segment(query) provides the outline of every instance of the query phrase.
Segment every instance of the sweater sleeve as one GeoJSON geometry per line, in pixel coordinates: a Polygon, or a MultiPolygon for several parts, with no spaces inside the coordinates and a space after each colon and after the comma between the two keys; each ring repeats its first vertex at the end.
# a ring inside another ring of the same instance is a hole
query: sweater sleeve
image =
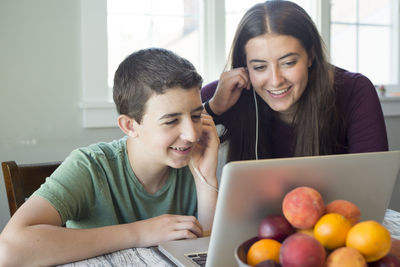
{"type": "Polygon", "coordinates": [[[343,106],[345,110],[345,118],[347,126],[347,133],[348,153],[358,153],[367,152],[388,151],[388,142],[385,123],[380,101],[374,86],[368,78],[358,73],[350,73],[346,73],[351,76],[347,81],[344,81],[345,92],[341,96],[338,101],[348,103],[343,106]]]}
{"type": "Polygon", "coordinates": [[[215,81],[214,81],[205,85],[201,90],[201,98],[203,103],[211,99],[213,96],[216,90],[218,84],[218,80],[217,80],[215,81]]]}
{"type": "MultiPolygon", "coordinates": [[[[213,96],[216,90],[218,84],[218,80],[216,80],[202,87],[201,92],[201,98],[203,103],[204,103],[210,100],[213,96]]],[[[217,124],[221,124],[222,122],[221,116],[213,116],[214,123],[217,124]]]]}

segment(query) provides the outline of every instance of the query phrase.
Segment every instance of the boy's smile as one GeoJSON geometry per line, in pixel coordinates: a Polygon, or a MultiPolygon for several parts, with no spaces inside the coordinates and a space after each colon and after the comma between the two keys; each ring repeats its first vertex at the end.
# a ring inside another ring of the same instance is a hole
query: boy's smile
{"type": "Polygon", "coordinates": [[[176,150],[178,152],[180,152],[184,154],[188,152],[190,152],[191,147],[171,147],[171,149],[176,150]]]}

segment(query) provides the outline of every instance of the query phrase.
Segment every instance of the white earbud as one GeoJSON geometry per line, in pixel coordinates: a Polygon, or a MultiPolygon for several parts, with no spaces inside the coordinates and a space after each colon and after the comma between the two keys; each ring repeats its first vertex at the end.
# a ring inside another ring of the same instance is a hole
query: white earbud
{"type": "Polygon", "coordinates": [[[258,105],[257,103],[255,90],[253,87],[253,94],[255,105],[255,109],[256,117],[255,115],[256,121],[256,127],[255,131],[256,129],[255,138],[255,157],[257,161],[258,159],[258,150],[257,152],[258,144],[258,105]]]}

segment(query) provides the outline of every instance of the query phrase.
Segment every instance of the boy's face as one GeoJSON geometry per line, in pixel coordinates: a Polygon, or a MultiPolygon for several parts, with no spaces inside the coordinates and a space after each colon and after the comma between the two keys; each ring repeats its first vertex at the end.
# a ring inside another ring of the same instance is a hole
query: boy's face
{"type": "Polygon", "coordinates": [[[163,94],[153,94],[149,99],[146,105],[146,109],[141,123],[136,126],[137,138],[138,143],[141,149],[139,157],[147,157],[148,160],[154,162],[154,164],[167,165],[174,168],[180,168],[186,166],[189,162],[194,147],[202,132],[201,114],[203,109],[201,101],[199,88],[196,87],[191,89],[185,90],[181,88],[173,88],[169,89],[163,94]]]}

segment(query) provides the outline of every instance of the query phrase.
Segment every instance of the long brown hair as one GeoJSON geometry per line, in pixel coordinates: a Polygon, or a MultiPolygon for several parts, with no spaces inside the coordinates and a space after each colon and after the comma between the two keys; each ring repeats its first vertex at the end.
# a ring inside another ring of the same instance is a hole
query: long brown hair
{"type": "MultiPolygon", "coordinates": [[[[336,103],[336,96],[333,84],[333,78],[329,74],[334,67],[329,64],[326,57],[323,42],[314,23],[305,11],[297,4],[287,1],[268,1],[255,5],[246,12],[239,24],[231,48],[228,66],[233,69],[246,66],[245,44],[251,39],[264,34],[269,33],[292,36],[298,40],[312,60],[312,64],[309,69],[308,83],[304,92],[298,102],[297,110],[292,123],[294,129],[293,156],[306,156],[330,154],[334,153],[337,143],[341,122],[336,103]]],[[[237,103],[229,110],[222,115],[222,121],[225,127],[221,141],[230,140],[228,161],[251,159],[255,159],[255,110],[252,90],[244,90],[237,103]]],[[[257,95],[259,110],[259,137],[258,152],[259,158],[268,158],[273,157],[271,150],[271,129],[274,118],[274,111],[257,95]]]]}

